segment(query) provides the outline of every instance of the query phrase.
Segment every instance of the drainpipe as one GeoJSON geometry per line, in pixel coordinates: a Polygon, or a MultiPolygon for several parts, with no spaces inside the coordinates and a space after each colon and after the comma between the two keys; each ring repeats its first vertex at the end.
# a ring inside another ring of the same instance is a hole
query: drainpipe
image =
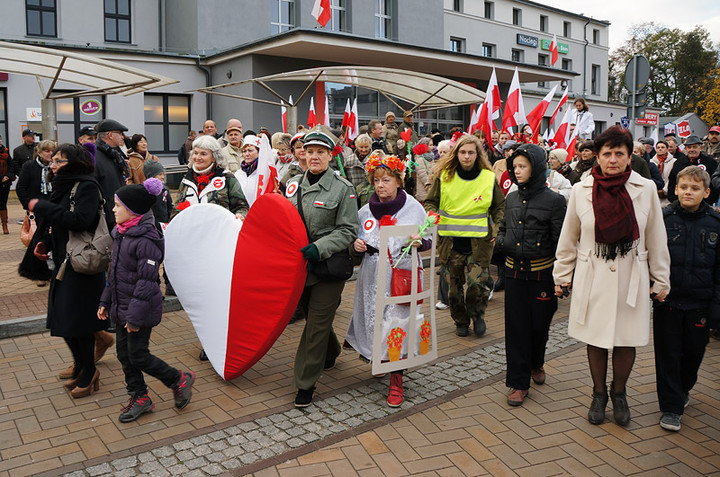
{"type": "MultiPolygon", "coordinates": [[[[212,86],[211,75],[210,70],[200,64],[200,58],[198,54],[195,59],[196,64],[197,68],[204,72],[206,77],[206,87],[212,86]]],[[[212,99],[210,94],[206,93],[206,119],[212,119],[212,99]]]]}
{"type": "Polygon", "coordinates": [[[590,22],[589,18],[584,25],[584,39],[585,43],[584,47],[583,70],[583,97],[587,96],[586,76],[587,70],[587,50],[589,42],[587,38],[587,27],[590,22]]]}
{"type": "Polygon", "coordinates": [[[158,48],[160,52],[164,51],[164,24],[165,26],[164,18],[164,14],[165,0],[158,0],[158,36],[159,34],[158,43],[158,48]]]}

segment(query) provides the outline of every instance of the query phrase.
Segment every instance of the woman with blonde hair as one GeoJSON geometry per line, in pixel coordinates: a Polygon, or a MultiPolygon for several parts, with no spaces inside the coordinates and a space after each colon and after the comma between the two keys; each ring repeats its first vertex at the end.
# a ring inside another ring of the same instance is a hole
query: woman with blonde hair
{"type": "Polygon", "coordinates": [[[437,212],[440,216],[438,231],[438,254],[444,268],[443,279],[449,280],[449,303],[452,316],[456,326],[456,334],[463,337],[468,335],[471,319],[476,337],[482,336],[486,330],[484,316],[490,291],[489,280],[489,266],[497,230],[490,228],[489,215],[493,224],[500,224],[504,215],[504,196],[496,181],[489,161],[478,138],[471,135],[462,135],[449,154],[441,158],[435,167],[434,180],[424,204],[426,210],[437,212]],[[467,283],[467,291],[463,290],[467,283]]]}

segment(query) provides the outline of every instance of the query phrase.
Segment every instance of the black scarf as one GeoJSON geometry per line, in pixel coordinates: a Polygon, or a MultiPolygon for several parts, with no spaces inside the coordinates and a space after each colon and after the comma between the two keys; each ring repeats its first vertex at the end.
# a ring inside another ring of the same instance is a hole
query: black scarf
{"type": "Polygon", "coordinates": [[[121,172],[124,180],[130,177],[130,173],[126,158],[122,152],[119,148],[114,148],[109,145],[105,141],[99,140],[96,144],[98,150],[99,150],[107,156],[112,159],[116,166],[121,172]]]}

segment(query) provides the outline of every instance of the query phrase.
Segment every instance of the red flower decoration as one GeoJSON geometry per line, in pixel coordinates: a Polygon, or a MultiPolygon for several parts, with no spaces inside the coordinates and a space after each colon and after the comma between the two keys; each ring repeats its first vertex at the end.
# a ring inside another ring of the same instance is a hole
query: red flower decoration
{"type": "Polygon", "coordinates": [[[408,128],[406,128],[400,135],[401,139],[402,139],[407,143],[411,141],[412,133],[412,131],[408,128]]]}
{"type": "Polygon", "coordinates": [[[379,226],[391,226],[396,224],[397,222],[397,218],[395,218],[389,215],[385,215],[380,219],[379,224],[379,226]]]}
{"type": "Polygon", "coordinates": [[[450,139],[454,142],[456,142],[460,139],[461,135],[462,137],[465,133],[462,131],[457,130],[453,135],[452,139],[450,139]]]}
{"type": "Polygon", "coordinates": [[[429,212],[428,213],[428,217],[432,218],[434,220],[433,224],[438,224],[440,220],[440,216],[436,213],[431,211],[429,212]]]}
{"type": "Polygon", "coordinates": [[[340,155],[343,153],[343,149],[341,145],[340,146],[339,144],[335,146],[332,152],[332,155],[335,156],[340,155]]]}
{"type": "Polygon", "coordinates": [[[427,144],[422,143],[415,146],[412,150],[413,154],[418,155],[422,155],[428,152],[428,148],[427,144]]]}
{"type": "Polygon", "coordinates": [[[190,201],[185,201],[178,203],[176,207],[178,209],[176,210],[182,211],[189,207],[191,204],[188,202],[190,201]]]}

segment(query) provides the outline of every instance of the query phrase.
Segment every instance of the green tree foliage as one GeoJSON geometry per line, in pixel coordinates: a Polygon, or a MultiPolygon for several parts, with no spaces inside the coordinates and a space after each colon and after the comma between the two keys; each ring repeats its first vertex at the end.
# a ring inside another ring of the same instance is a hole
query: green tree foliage
{"type": "Polygon", "coordinates": [[[712,72],[706,94],[701,98],[697,106],[698,113],[705,122],[711,125],[720,124],[720,68],[717,68],[712,72]]]}
{"type": "Polygon", "coordinates": [[[651,69],[650,77],[645,90],[647,94],[647,105],[664,109],[666,115],[680,115],[697,109],[711,84],[711,74],[718,65],[718,52],[711,43],[709,32],[700,26],[689,32],[684,32],[678,29],[650,22],[634,25],[630,30],[630,38],[621,46],[611,53],[609,61],[609,92],[610,100],[623,102],[628,92],[624,86],[624,71],[627,64],[634,54],[642,54],[648,59],[651,69]]]}

